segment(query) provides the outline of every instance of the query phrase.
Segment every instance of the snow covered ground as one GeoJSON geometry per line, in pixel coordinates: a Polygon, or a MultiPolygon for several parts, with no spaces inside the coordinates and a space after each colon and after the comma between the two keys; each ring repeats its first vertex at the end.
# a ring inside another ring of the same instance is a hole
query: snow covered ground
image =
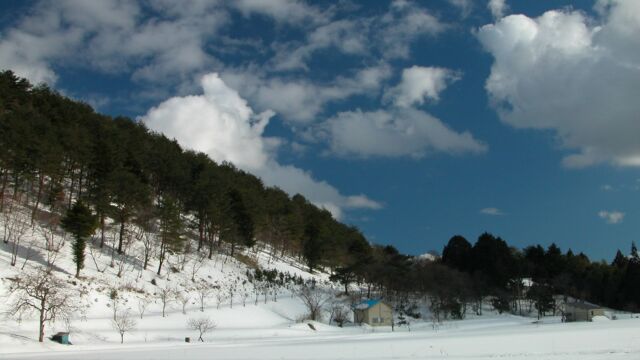
{"type": "MultiPolygon", "coordinates": [[[[308,279],[313,277],[321,286],[330,287],[327,274],[310,274],[294,259],[271,258],[268,251],[246,252],[244,262],[219,254],[212,260],[204,260],[204,265],[193,274],[196,258],[188,259],[181,271],[167,271],[171,265],[174,269],[181,268],[181,258],[171,258],[160,277],[155,273],[157,262],[153,259],[148,270],[142,270],[138,260],[132,257],[112,259],[109,244],[101,251],[92,245],[93,254],[88,254],[81,280],[74,279],[74,268],[68,242],[61,250],[55,264],[55,275],[71,286],[86,291],[82,301],[85,311],[74,316],[70,323],[60,322],[46,326],[47,338],[59,331],[70,331],[71,345],[61,345],[46,339],[44,343],[37,343],[37,323],[34,318],[19,321],[0,316],[0,359],[340,359],[490,359],[499,358],[522,359],[640,359],[640,319],[632,318],[613,321],[602,319],[596,322],[564,324],[550,317],[539,323],[530,318],[493,314],[487,310],[484,316],[461,321],[446,322],[435,328],[428,322],[415,322],[409,328],[376,328],[352,326],[342,328],[314,322],[315,330],[298,321],[305,312],[305,306],[286,289],[280,289],[276,302],[269,294],[266,304],[261,293],[256,306],[253,285],[247,281],[247,263],[254,262],[267,269],[274,269],[308,279]],[[114,301],[109,297],[115,288],[118,294],[115,304],[120,310],[128,310],[137,323],[135,329],[125,333],[123,345],[112,325],[114,301]],[[189,318],[209,317],[218,326],[204,337],[205,343],[195,342],[199,334],[187,326],[189,318]],[[175,300],[167,305],[167,316],[162,318],[162,306],[157,294],[164,288],[171,288],[176,293],[189,298],[183,315],[182,304],[175,300]],[[218,287],[216,295],[234,287],[234,297],[217,297],[214,293],[207,298],[204,311],[200,311],[197,287],[204,283],[218,287]],[[138,306],[142,301],[148,304],[141,319],[138,306]],[[243,307],[242,293],[249,294],[243,307]],[[191,337],[192,343],[185,343],[185,337],[191,337]]],[[[7,312],[5,295],[11,278],[21,273],[25,254],[30,254],[24,270],[44,264],[46,257],[42,233],[36,227],[25,234],[16,266],[10,266],[10,245],[0,243],[0,314],[7,312]]],[[[134,246],[127,253],[140,256],[134,246]]]]}
{"type": "Polygon", "coordinates": [[[270,311],[295,306],[293,301],[281,301],[277,307],[263,307],[230,310],[219,313],[220,326],[206,338],[206,343],[183,343],[181,337],[195,335],[184,329],[181,315],[173,314],[165,320],[151,321],[130,335],[124,345],[117,344],[112,330],[101,325],[109,322],[105,319],[89,320],[75,339],[79,345],[67,346],[51,343],[39,344],[32,340],[23,339],[20,346],[1,344],[0,359],[227,359],[466,359],[492,359],[496,358],[525,359],[640,359],[640,319],[633,319],[588,323],[572,323],[532,324],[530,319],[508,316],[468,320],[449,323],[436,330],[426,323],[413,327],[411,333],[405,329],[394,332],[389,329],[365,329],[357,327],[340,328],[317,324],[315,332],[305,324],[278,323],[276,314],[270,320],[265,315],[270,311]],[[226,322],[237,316],[248,317],[257,313],[263,313],[253,326],[233,326],[226,322]],[[92,339],[83,331],[91,332],[98,338],[92,339]],[[154,325],[164,325],[155,329],[154,325]]]}

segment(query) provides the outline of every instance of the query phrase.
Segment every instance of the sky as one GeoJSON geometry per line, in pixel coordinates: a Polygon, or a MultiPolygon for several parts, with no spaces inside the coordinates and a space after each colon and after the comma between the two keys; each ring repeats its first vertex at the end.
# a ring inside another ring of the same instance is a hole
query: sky
{"type": "Polygon", "coordinates": [[[362,1],[242,0],[233,1],[107,0],[4,1],[0,5],[0,69],[10,69],[35,83],[43,82],[65,95],[88,103],[104,114],[128,116],[177,141],[184,147],[204,152],[217,161],[227,161],[292,194],[300,193],[344,222],[358,227],[372,243],[391,244],[409,255],[441,250],[451,236],[461,234],[472,242],[483,232],[492,232],[518,247],[555,244],[597,259],[611,259],[618,248],[627,251],[639,232],[640,146],[640,0],[547,1],[501,0],[362,1]]]}

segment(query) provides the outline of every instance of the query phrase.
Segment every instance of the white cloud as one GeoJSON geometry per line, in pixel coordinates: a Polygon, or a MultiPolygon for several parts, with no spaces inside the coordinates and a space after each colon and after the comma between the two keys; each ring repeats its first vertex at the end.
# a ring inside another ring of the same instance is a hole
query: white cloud
{"type": "Polygon", "coordinates": [[[550,11],[537,18],[515,15],[504,17],[495,24],[483,26],[478,33],[479,40],[495,59],[485,86],[502,121],[517,128],[550,129],[556,132],[561,146],[579,151],[564,157],[563,164],[569,167],[582,167],[604,162],[625,166],[640,166],[640,142],[638,142],[640,105],[636,95],[640,92],[640,35],[640,3],[633,1],[599,1],[600,19],[589,19],[580,11],[550,11]]]}
{"type": "Polygon", "coordinates": [[[450,83],[459,80],[459,75],[455,72],[448,69],[436,67],[429,67],[413,66],[403,70],[401,83],[391,89],[385,94],[385,98],[389,101],[393,101],[396,106],[407,107],[416,104],[423,104],[427,98],[435,102],[439,101],[439,95],[450,83]]]}
{"type": "Polygon", "coordinates": [[[379,46],[384,57],[389,58],[408,58],[410,53],[410,46],[411,42],[420,37],[427,36],[434,36],[443,32],[448,26],[443,23],[434,15],[427,10],[416,5],[412,2],[404,0],[394,0],[391,5],[390,11],[383,16],[379,24],[377,23],[373,24],[374,28],[378,30],[378,33],[374,35],[373,39],[381,39],[379,46]]]}
{"type": "Polygon", "coordinates": [[[316,120],[317,115],[322,112],[326,104],[333,101],[342,101],[351,96],[360,94],[371,95],[376,95],[383,83],[391,74],[390,68],[384,64],[358,70],[352,77],[340,77],[329,83],[324,84],[314,83],[306,79],[287,79],[276,77],[266,77],[262,74],[250,70],[236,71],[225,71],[222,75],[223,79],[233,88],[239,91],[242,96],[249,99],[259,110],[272,109],[289,121],[295,123],[308,123],[316,120]]]}
{"type": "Polygon", "coordinates": [[[301,193],[312,202],[329,210],[338,218],[342,215],[343,209],[356,208],[378,209],[381,205],[363,195],[344,196],[328,183],[315,180],[310,173],[293,166],[279,164],[274,156],[278,142],[263,136],[263,131],[273,113],[268,111],[256,115],[237,92],[230,88],[215,74],[208,74],[202,78],[203,94],[171,98],[151,109],[140,119],[151,129],[162,133],[171,138],[175,138],[183,147],[206,153],[217,162],[226,161],[231,162],[240,168],[260,176],[267,185],[276,185],[290,194],[301,193]]]}
{"type": "Polygon", "coordinates": [[[295,0],[237,0],[230,2],[231,6],[236,8],[246,16],[257,14],[268,16],[279,22],[292,24],[317,23],[325,21],[326,17],[323,12],[316,8],[307,4],[303,1],[295,0]]]}
{"type": "Polygon", "coordinates": [[[606,185],[602,185],[601,188],[604,191],[613,191],[614,189],[614,187],[608,184],[604,184],[606,185]]]}
{"type": "Polygon", "coordinates": [[[491,12],[493,16],[495,19],[499,19],[503,17],[508,10],[508,5],[506,4],[506,0],[489,0],[487,7],[491,12]]]}
{"type": "Polygon", "coordinates": [[[407,156],[420,157],[433,152],[442,152],[451,154],[474,153],[481,153],[486,151],[486,146],[474,139],[469,132],[458,133],[452,130],[436,118],[428,114],[412,108],[393,108],[395,109],[364,112],[359,110],[339,113],[321,125],[324,131],[332,153],[342,156],[368,157],[372,156],[393,157],[407,156]]]}
{"type": "Polygon", "coordinates": [[[489,208],[484,208],[480,210],[480,213],[484,215],[495,216],[502,216],[507,214],[503,212],[503,211],[497,208],[493,207],[487,207],[489,208]]]}
{"type": "Polygon", "coordinates": [[[606,223],[611,224],[618,224],[622,222],[625,216],[625,213],[618,211],[599,211],[598,216],[606,221],[606,223]]]}
{"type": "Polygon", "coordinates": [[[362,27],[367,27],[369,21],[364,19],[351,19],[349,20],[337,20],[318,27],[307,35],[307,39],[305,44],[301,46],[296,46],[295,43],[288,43],[278,46],[278,51],[275,57],[270,61],[272,69],[278,71],[286,71],[298,69],[308,70],[306,63],[317,51],[329,48],[334,48],[345,54],[352,54],[364,55],[368,53],[370,44],[368,31],[362,27]]]}
{"type": "Polygon", "coordinates": [[[289,43],[275,45],[277,53],[270,62],[272,70],[280,71],[303,70],[309,70],[306,63],[317,52],[328,49],[339,51],[344,54],[387,59],[402,58],[408,58],[410,54],[410,47],[413,41],[421,37],[430,36],[435,36],[443,32],[448,27],[427,10],[409,1],[397,0],[392,2],[387,12],[379,16],[354,18],[350,17],[334,20],[316,28],[308,34],[303,44],[289,43]]]}
{"type": "Polygon", "coordinates": [[[182,2],[177,6],[174,2],[163,0],[151,2],[147,5],[160,16],[153,18],[142,17],[142,8],[135,2],[116,0],[86,1],[76,0],[59,0],[61,1],[37,3],[16,27],[5,32],[0,39],[0,67],[14,69],[18,74],[36,82],[55,83],[57,77],[54,67],[86,66],[107,73],[131,73],[134,79],[156,82],[178,82],[196,72],[214,64],[216,59],[204,51],[204,42],[207,37],[216,33],[221,26],[227,23],[226,13],[217,2],[197,0],[182,2]]]}

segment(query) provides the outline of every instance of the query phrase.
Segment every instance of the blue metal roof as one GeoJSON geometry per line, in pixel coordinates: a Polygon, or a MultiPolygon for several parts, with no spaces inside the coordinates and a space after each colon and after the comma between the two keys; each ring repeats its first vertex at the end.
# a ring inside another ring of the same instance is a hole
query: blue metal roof
{"type": "Polygon", "coordinates": [[[355,306],[355,308],[362,309],[367,309],[372,307],[379,303],[382,300],[378,299],[371,299],[363,301],[355,306]]]}

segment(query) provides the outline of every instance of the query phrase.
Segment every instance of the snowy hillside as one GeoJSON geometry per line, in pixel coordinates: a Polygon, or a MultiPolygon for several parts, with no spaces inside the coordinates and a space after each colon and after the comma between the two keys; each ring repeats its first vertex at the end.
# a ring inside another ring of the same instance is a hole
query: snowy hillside
{"type": "MultiPolygon", "coordinates": [[[[305,314],[305,308],[293,294],[294,282],[313,281],[321,287],[331,288],[327,274],[310,274],[296,260],[286,257],[273,257],[265,246],[258,246],[232,257],[218,251],[210,259],[194,251],[188,255],[170,256],[160,276],[157,272],[157,260],[152,256],[145,271],[137,255],[143,250],[141,242],[133,241],[123,256],[112,250],[117,236],[117,227],[109,227],[106,245],[100,249],[97,234],[87,248],[85,264],[80,279],[75,278],[75,268],[71,248],[71,239],[41,221],[30,225],[28,213],[22,209],[23,213],[19,217],[22,235],[19,242],[0,243],[0,295],[8,298],[9,285],[21,274],[33,273],[35,268],[51,267],[55,278],[61,279],[72,290],[82,294],[78,299],[77,309],[70,322],[60,321],[46,325],[45,336],[49,337],[59,331],[71,333],[71,341],[74,345],[93,346],[120,343],[120,336],[111,323],[114,316],[125,316],[136,321],[134,329],[125,334],[125,343],[166,342],[184,342],[185,337],[198,335],[186,325],[189,319],[208,317],[231,335],[237,330],[245,336],[259,336],[261,329],[287,329],[305,314]],[[255,269],[272,270],[282,280],[276,284],[257,279],[254,274],[255,269]],[[15,266],[11,266],[14,251],[17,256],[15,266]]],[[[0,353],[18,351],[29,344],[35,349],[57,348],[56,344],[46,340],[44,344],[37,344],[38,326],[34,317],[15,320],[5,300],[0,305],[0,312],[4,315],[0,320],[0,353]]],[[[1,228],[11,230],[13,225],[5,223],[16,219],[4,217],[0,220],[1,228]]],[[[136,229],[130,228],[131,235],[135,237],[136,229]]]]}

